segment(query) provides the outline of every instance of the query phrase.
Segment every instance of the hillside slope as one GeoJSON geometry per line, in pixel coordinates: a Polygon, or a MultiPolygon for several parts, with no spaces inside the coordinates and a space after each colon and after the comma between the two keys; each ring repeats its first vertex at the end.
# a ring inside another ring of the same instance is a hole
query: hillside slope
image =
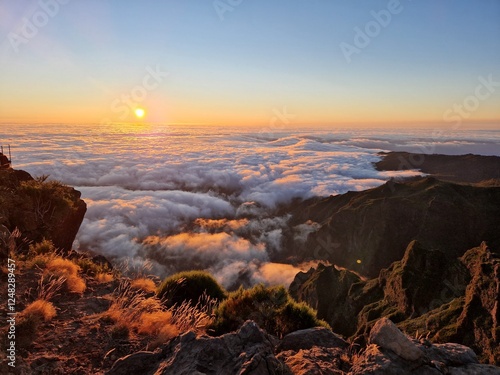
{"type": "Polygon", "coordinates": [[[413,240],[417,240],[428,249],[438,249],[453,258],[460,256],[467,250],[484,241],[494,248],[500,246],[500,187],[479,187],[462,185],[441,181],[431,177],[427,177],[407,182],[397,182],[391,181],[377,188],[359,192],[353,192],[321,199],[312,199],[296,205],[292,211],[291,227],[315,222],[318,228],[310,233],[305,243],[289,240],[288,245],[289,255],[293,255],[300,260],[321,259],[355,271],[365,276],[376,277],[381,269],[402,258],[408,243],[413,240]]]}

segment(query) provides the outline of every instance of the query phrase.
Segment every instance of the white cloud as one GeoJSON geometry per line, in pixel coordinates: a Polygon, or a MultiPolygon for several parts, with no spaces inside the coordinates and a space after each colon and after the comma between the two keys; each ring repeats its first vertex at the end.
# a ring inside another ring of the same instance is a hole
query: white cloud
{"type": "MultiPolygon", "coordinates": [[[[288,283],[298,268],[269,262],[280,249],[289,217],[274,215],[273,209],[296,198],[307,198],[316,195],[324,196],[375,187],[394,176],[408,177],[419,173],[412,171],[378,172],[373,167],[378,151],[401,150],[417,152],[426,149],[449,153],[475,152],[500,155],[500,133],[495,131],[481,132],[446,132],[438,137],[431,130],[409,131],[357,131],[353,130],[325,131],[294,130],[279,132],[266,138],[259,135],[259,130],[173,127],[140,125],[94,126],[45,126],[41,132],[39,126],[2,125],[0,136],[3,143],[12,145],[14,167],[26,170],[35,176],[44,174],[76,187],[88,204],[88,210],[75,244],[81,249],[90,249],[112,257],[151,257],[156,260],[155,272],[168,273],[193,265],[209,269],[226,285],[245,279],[249,282],[288,283]]],[[[295,240],[303,241],[309,233],[317,229],[317,224],[310,223],[294,227],[295,240]]]]}

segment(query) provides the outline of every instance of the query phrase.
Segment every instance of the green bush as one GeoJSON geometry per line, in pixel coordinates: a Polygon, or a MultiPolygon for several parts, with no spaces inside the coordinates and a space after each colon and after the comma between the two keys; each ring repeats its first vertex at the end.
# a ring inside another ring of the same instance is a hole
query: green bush
{"type": "Polygon", "coordinates": [[[226,298],[226,292],[209,273],[202,271],[187,271],[178,273],[166,278],[157,289],[157,296],[162,299],[167,307],[173,306],[174,304],[179,305],[185,301],[189,301],[193,305],[197,304],[201,296],[205,293],[209,297],[221,301],[226,298]]]}
{"type": "Polygon", "coordinates": [[[108,266],[107,264],[101,264],[94,262],[91,258],[85,257],[80,257],[80,258],[73,260],[75,264],[77,264],[81,269],[83,273],[92,276],[96,277],[95,276],[101,273],[109,273],[112,271],[108,266]]]}
{"type": "Polygon", "coordinates": [[[51,240],[44,239],[40,242],[35,244],[31,244],[29,247],[29,255],[32,256],[40,255],[55,254],[57,250],[51,240]]]}
{"type": "Polygon", "coordinates": [[[298,303],[291,298],[286,290],[283,286],[271,287],[267,288],[262,285],[258,285],[250,289],[245,290],[241,288],[229,295],[227,299],[218,306],[215,311],[216,318],[214,323],[209,328],[217,335],[223,334],[236,330],[247,320],[252,320],[269,333],[274,335],[280,337],[297,330],[320,326],[330,328],[327,323],[317,318],[316,313],[313,309],[304,303],[298,303]]]}

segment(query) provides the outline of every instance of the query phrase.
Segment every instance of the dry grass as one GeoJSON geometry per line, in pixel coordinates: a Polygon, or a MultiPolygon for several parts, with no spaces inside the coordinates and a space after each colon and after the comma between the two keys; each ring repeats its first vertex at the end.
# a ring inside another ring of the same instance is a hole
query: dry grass
{"type": "Polygon", "coordinates": [[[194,306],[188,301],[184,301],[180,306],[174,306],[169,309],[172,313],[172,323],[182,332],[194,331],[198,334],[205,333],[207,328],[214,320],[212,313],[216,303],[216,300],[211,299],[205,295],[203,295],[198,303],[194,306]]]}
{"type": "Polygon", "coordinates": [[[96,281],[97,281],[100,283],[106,283],[110,282],[114,280],[114,276],[112,274],[108,273],[98,273],[95,277],[96,281]]]}
{"type": "Polygon", "coordinates": [[[133,290],[137,290],[146,292],[147,293],[151,293],[156,291],[156,285],[152,279],[142,277],[138,278],[131,281],[130,286],[133,290]]]}
{"type": "Polygon", "coordinates": [[[159,298],[155,296],[147,297],[145,292],[141,290],[132,288],[131,282],[127,281],[122,281],[115,292],[115,299],[108,311],[104,313],[104,317],[114,322],[116,327],[120,327],[127,326],[129,334],[154,336],[155,340],[150,344],[150,348],[165,342],[181,333],[191,330],[197,333],[205,333],[206,326],[212,322],[212,316],[208,313],[213,307],[214,302],[207,298],[206,300],[207,304],[198,303],[195,307],[188,302],[167,309],[159,298]]]}
{"type": "Polygon", "coordinates": [[[67,259],[56,257],[48,262],[46,269],[49,273],[60,276],[76,275],[80,269],[78,265],[67,259]]]}
{"type": "Polygon", "coordinates": [[[65,277],[50,275],[45,277],[42,275],[39,280],[37,288],[38,299],[42,299],[48,301],[58,294],[61,289],[66,281],[65,277]]]}
{"type": "Polygon", "coordinates": [[[80,267],[68,259],[64,259],[59,257],[55,257],[48,262],[46,266],[46,273],[58,277],[63,277],[66,279],[65,284],[69,292],[81,294],[85,291],[86,287],[85,281],[81,278],[78,274],[80,267]]]}
{"type": "Polygon", "coordinates": [[[28,319],[38,321],[43,321],[47,322],[56,316],[56,311],[54,306],[52,303],[42,299],[38,299],[28,305],[21,313],[21,317],[24,319],[28,319]]]}

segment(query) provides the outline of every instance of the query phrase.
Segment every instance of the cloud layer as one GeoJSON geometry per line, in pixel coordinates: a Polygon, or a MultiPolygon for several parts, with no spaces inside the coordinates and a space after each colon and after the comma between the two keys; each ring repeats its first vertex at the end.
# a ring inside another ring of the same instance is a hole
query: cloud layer
{"type": "Polygon", "coordinates": [[[371,164],[379,159],[376,152],[394,150],[459,154],[469,152],[481,153],[500,150],[500,134],[496,132],[463,132],[436,136],[430,130],[401,133],[382,131],[319,131],[293,130],[274,133],[256,130],[146,126],[46,126],[3,126],[0,137],[13,146],[14,167],[26,170],[35,176],[44,174],[76,187],[88,204],[88,210],[75,244],[81,250],[92,250],[113,258],[131,257],[152,259],[155,264],[155,272],[162,276],[187,268],[209,269],[226,287],[241,283],[287,283],[303,268],[272,261],[281,250],[284,230],[292,230],[295,240],[303,241],[309,232],[317,229],[312,222],[291,229],[287,227],[288,216],[276,216],[276,208],[294,199],[328,195],[376,187],[391,177],[416,175],[415,171],[377,172],[371,164]]]}

